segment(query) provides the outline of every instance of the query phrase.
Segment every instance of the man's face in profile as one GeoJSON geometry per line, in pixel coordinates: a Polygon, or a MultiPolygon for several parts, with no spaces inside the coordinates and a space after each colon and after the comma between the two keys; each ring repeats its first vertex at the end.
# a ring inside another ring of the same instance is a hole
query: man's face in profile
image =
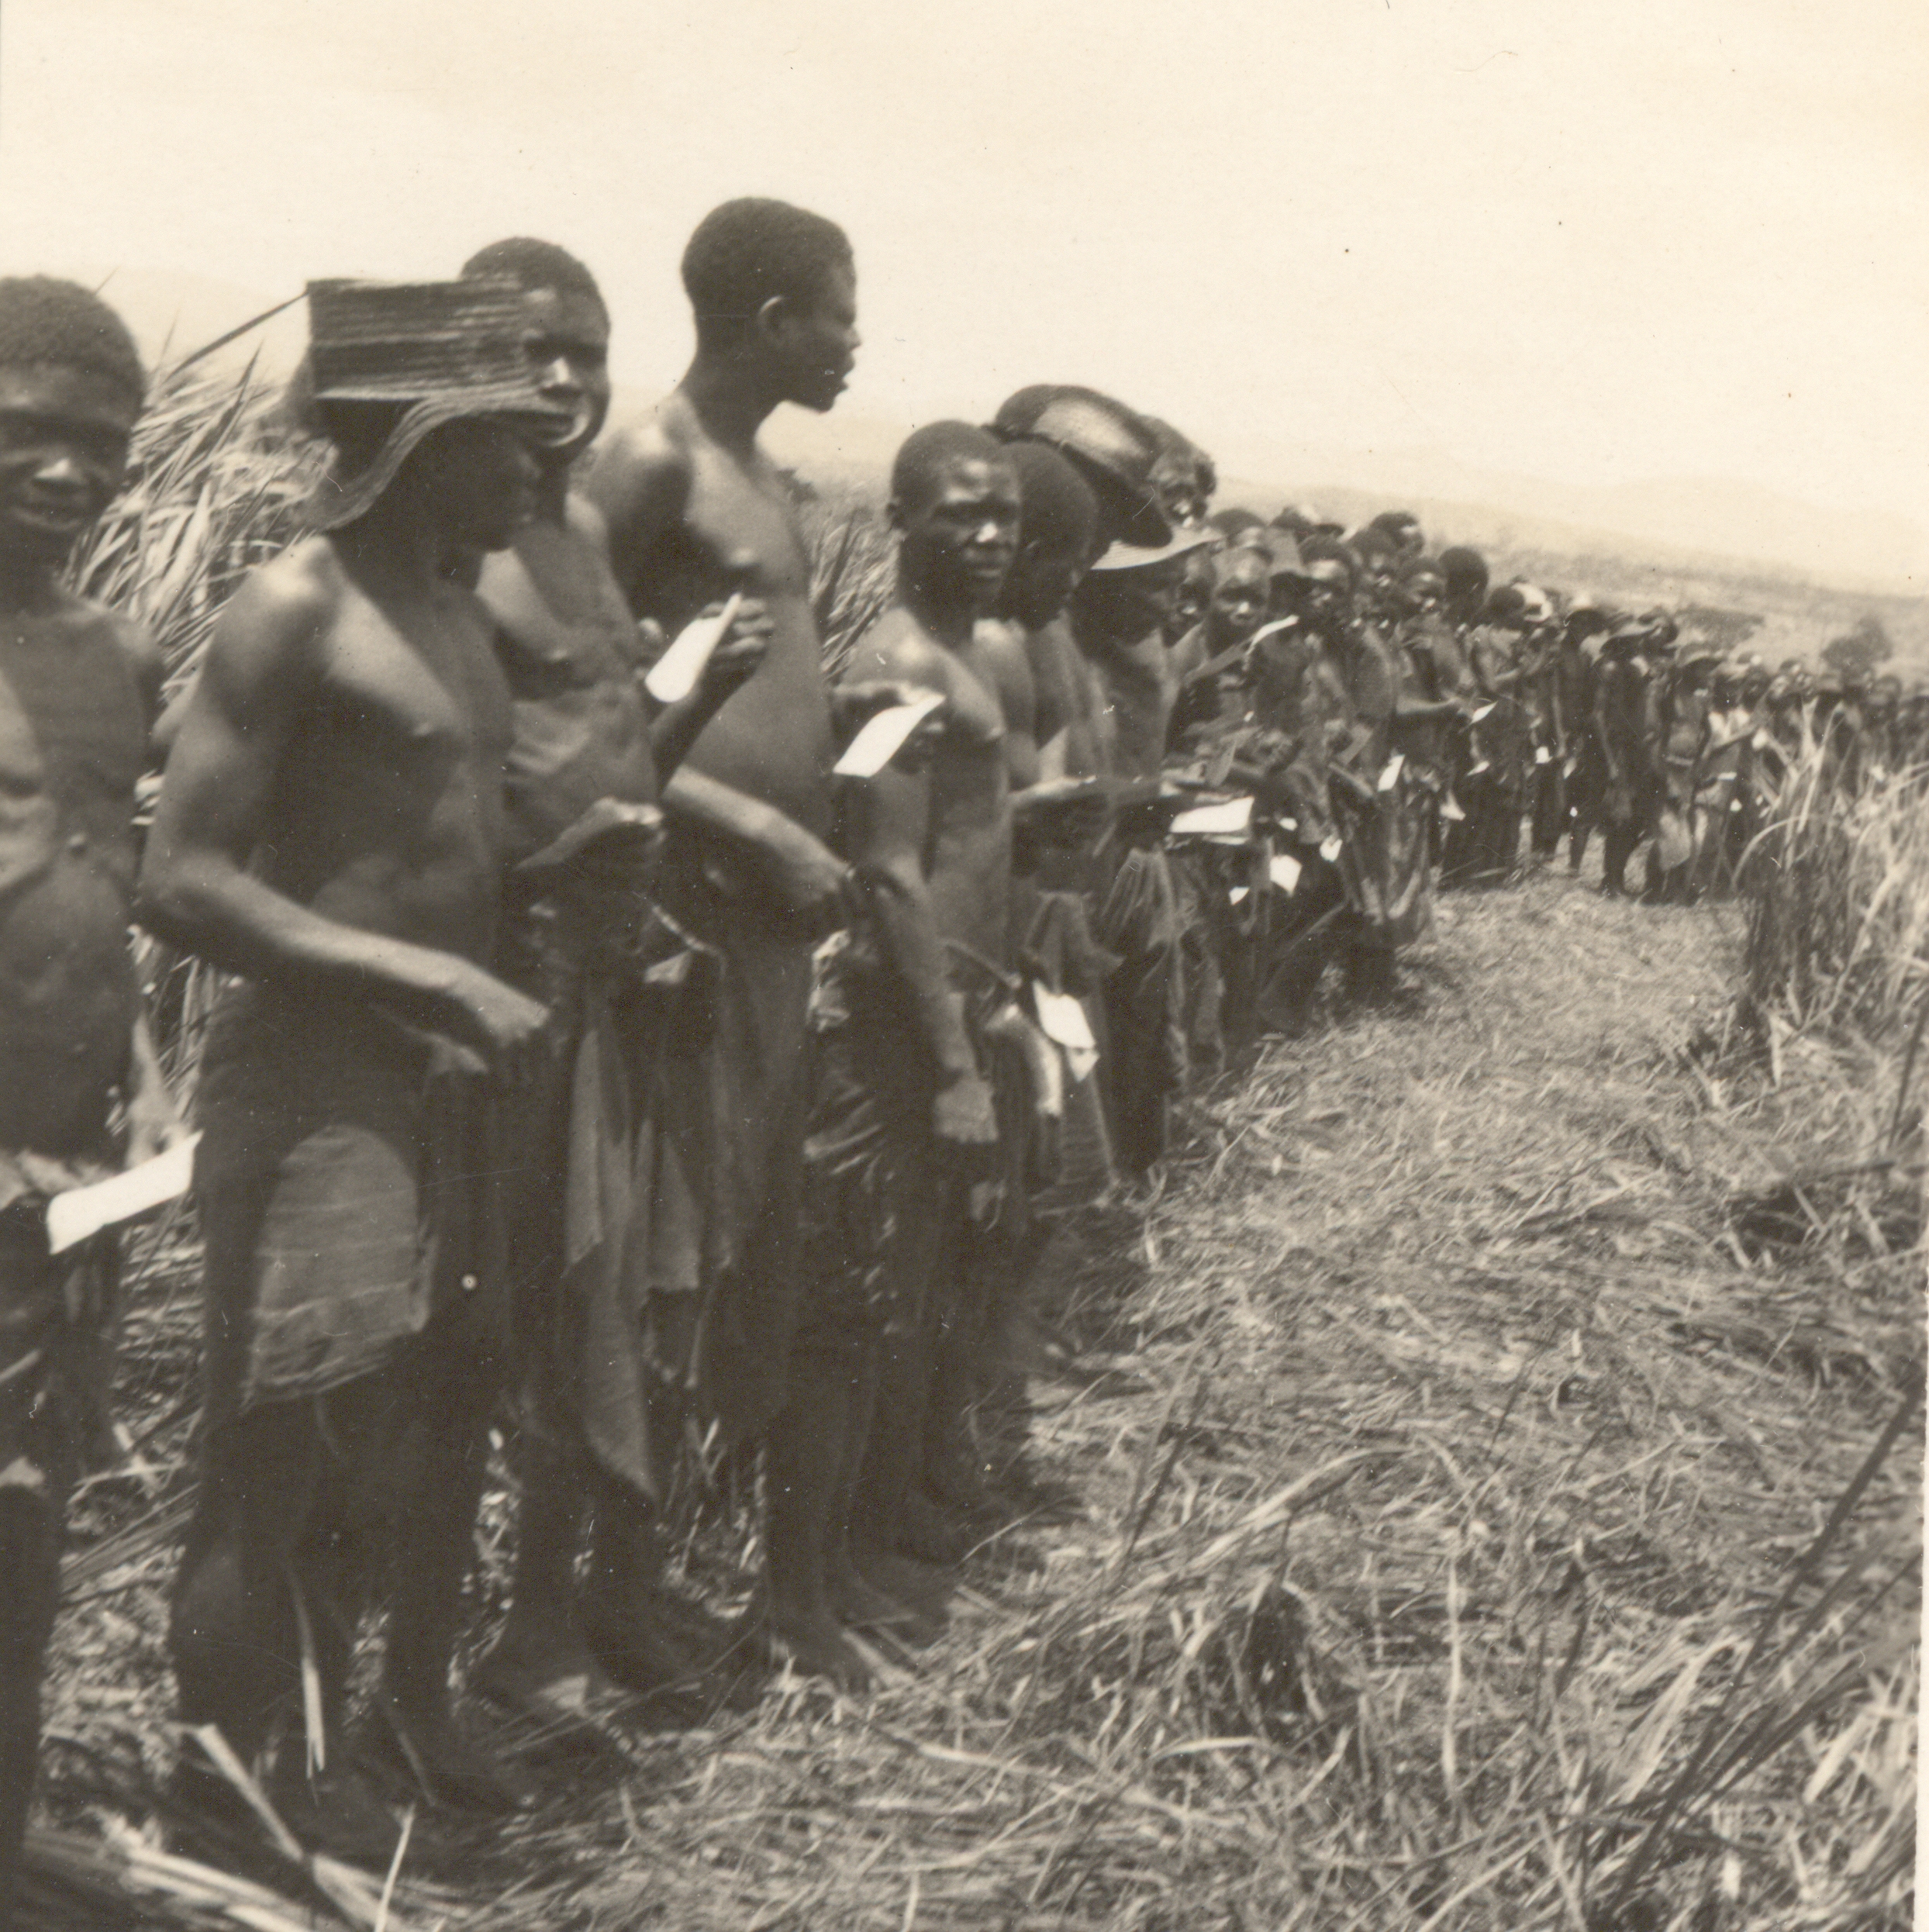
{"type": "Polygon", "coordinates": [[[854,268],[841,264],[826,272],[809,305],[788,305],[776,324],[776,336],[787,365],[786,399],[821,414],[831,409],[846,388],[861,339],[858,330],[854,268]]]}

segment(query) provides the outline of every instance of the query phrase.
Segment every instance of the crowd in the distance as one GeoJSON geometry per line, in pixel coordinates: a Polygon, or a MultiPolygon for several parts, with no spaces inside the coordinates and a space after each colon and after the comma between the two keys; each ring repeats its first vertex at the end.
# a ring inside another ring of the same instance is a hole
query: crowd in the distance
{"type": "Polygon", "coordinates": [[[60,1245],[50,1206],[180,1140],[128,954],[130,919],[223,975],[198,1066],[194,1178],[207,1318],[195,1508],[172,1591],[185,1805],[219,1810],[248,1777],[302,1844],[386,1861],[406,1799],[486,1812],[526,1801],[530,1776],[500,1718],[550,1732],[623,1722],[627,1699],[699,1696],[729,1672],[783,1665],[861,1689],[880,1654],[936,1639],[960,1562],[1040,1500],[1023,1454],[1026,1382],[1065,1347],[1034,1306],[1042,1258],[1067,1220],[1158,1169],[1176,1099],[1261,1031],[1300,1025],[1329,965],[1362,998],[1395,991],[1396,950],[1426,931],[1436,881],[1491,880],[1600,831],[1610,891],[1645,837],[1656,895],[1691,895],[1731,866],[1760,775],[1818,729],[1851,761],[1889,755],[1882,715],[1675,644],[1673,625],[1506,583],[1393,513],[1348,535],[1310,512],[1211,514],[1212,465],[1181,433],[1096,391],[1047,384],[909,438],[890,478],[894,590],[830,684],[795,502],[757,433],[779,403],[831,409],[858,350],[856,266],[835,224],[775,201],[716,209],[684,254],[696,353],[661,405],[608,430],[609,312],[588,270],[547,242],[497,243],[446,282],[315,282],[295,408],[330,453],[302,540],[250,576],[165,716],[158,653],[129,621],[61,588],[64,561],[123,483],[146,378],[119,319],[70,283],[0,281],[0,1609],[14,1659],[0,1688],[0,1847],[10,1872],[27,1807],[67,1496],[105,1444],[116,1258],[112,1228],[60,1245]],[[759,1468],[758,1587],[726,1629],[668,1579],[660,1507],[692,1442],[759,1468]],[[505,1428],[516,1478],[508,1609],[459,1701],[454,1679],[490,1431],[505,1428]],[[386,1611],[381,1668],[350,1725],[350,1663],[375,1609],[386,1611]],[[166,764],[144,844],[134,792],[155,754],[166,764]]]}

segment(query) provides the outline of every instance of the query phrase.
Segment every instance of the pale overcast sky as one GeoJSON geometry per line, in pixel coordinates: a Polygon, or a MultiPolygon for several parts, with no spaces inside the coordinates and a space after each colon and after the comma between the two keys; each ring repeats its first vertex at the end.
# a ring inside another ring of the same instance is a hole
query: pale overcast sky
{"type": "Polygon", "coordinates": [[[0,257],[9,267],[191,271],[278,297],[314,274],[449,274],[472,247],[509,232],[550,236],[587,259],[612,300],[619,379],[656,388],[679,373],[688,337],[675,264],[690,226],[719,199],[757,191],[799,201],[843,221],[857,246],[865,346],[848,405],[894,421],[986,412],[1013,387],[1041,378],[1091,381],[1181,424],[1238,469],[1244,451],[1281,445],[1440,448],[1463,460],[1581,483],[1682,475],[1736,478],[1827,504],[1920,514],[1929,507],[1929,18],[1920,0],[1231,0],[1155,6],[1137,0],[6,0],[0,41],[0,257]]]}

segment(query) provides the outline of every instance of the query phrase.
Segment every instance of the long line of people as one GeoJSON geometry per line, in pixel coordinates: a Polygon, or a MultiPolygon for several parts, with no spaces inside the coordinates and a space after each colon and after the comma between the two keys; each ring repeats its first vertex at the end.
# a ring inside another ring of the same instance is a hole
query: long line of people
{"type": "Polygon", "coordinates": [[[490,1428],[511,1422],[516,1547],[508,1613],[471,1681],[497,1706],[550,1729],[612,1721],[622,1694],[688,1689],[729,1649],[863,1687],[878,1640],[934,1637],[962,1554],[1039,1502],[1023,1452],[1025,1378],[1056,1346],[1037,1305],[1044,1254],[1078,1211],[1156,1171],[1182,1095],[1263,1030],[1297,1026],[1329,967],[1361,998],[1397,994],[1396,954],[1427,930],[1437,885],[1490,881],[1600,833],[1610,891],[1644,836],[1661,895],[1717,884],[1774,761],[1820,733],[1850,784],[1924,721],[1676,647],[1673,622],[1489,581],[1484,561],[1392,512],[1351,533],[1309,512],[1212,516],[1211,461],[1182,433],[1096,390],[1046,384],[908,439],[890,478],[895,587],[830,688],[795,503],[756,436],[779,402],[830,409],[857,350],[855,263],[835,224],[777,202],[714,210],[683,257],[697,350],[675,390],[607,437],[609,311],[587,268],[546,242],[499,243],[446,283],[315,283],[299,405],[330,453],[305,540],[254,574],[226,607],[193,685],[157,724],[159,656],[129,624],[58,588],[61,562],[122,482],[146,377],[117,318],[69,284],[0,282],[0,764],[19,806],[0,826],[0,1179],[1,1609],[19,1661],[0,1687],[0,1884],[25,1820],[67,1495],[98,1443],[116,1250],[110,1231],[57,1253],[46,1231],[50,1201],[178,1138],[126,951],[130,917],[223,975],[196,1095],[207,1326],[197,1501],[175,1585],[170,1643],[186,1726],[227,1751],[183,1765],[187,1796],[218,1804],[238,1758],[303,1843],[382,1864],[399,1840],[395,1780],[446,1805],[497,1809],[526,1795],[497,1738],[457,1716],[452,1675],[490,1428]],[[741,1628],[713,1630],[668,1583],[658,1512],[690,1440],[761,1461],[761,1582],[741,1628]],[[350,1661],[378,1602],[388,1634],[366,1726],[349,1734],[350,1661]],[[133,815],[150,727],[167,761],[144,853],[133,815]]]}

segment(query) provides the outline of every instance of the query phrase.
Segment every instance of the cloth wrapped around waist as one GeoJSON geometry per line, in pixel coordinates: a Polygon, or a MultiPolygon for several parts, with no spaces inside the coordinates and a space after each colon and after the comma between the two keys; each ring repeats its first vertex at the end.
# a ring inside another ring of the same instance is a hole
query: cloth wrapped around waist
{"type": "Polygon", "coordinates": [[[513,906],[505,932],[505,974],[550,1007],[554,1057],[516,1145],[516,1213],[511,1233],[519,1346],[541,1427],[578,1439],[607,1468],[647,1493],[658,1494],[666,1475],[649,1418],[657,1388],[690,1375],[688,1338],[668,1343],[660,1320],[664,1294],[695,1298],[716,1262],[705,1245],[720,1238],[719,1220],[702,1208],[714,1137],[703,1059],[714,1024],[720,961],[640,892],[557,891],[554,885],[513,906]],[[687,1078],[671,1078],[671,1042],[687,1078]]]}
{"type": "Polygon", "coordinates": [[[209,1026],[198,1094],[195,1186],[205,1247],[209,1409],[219,1419],[265,1402],[315,1395],[388,1365],[440,1310],[464,1301],[475,1332],[507,1337],[508,1289],[502,1192],[511,1167],[499,1103],[477,1061],[449,1043],[418,1033],[366,1002],[247,984],[225,989],[209,1026]]]}
{"type": "Polygon", "coordinates": [[[1064,1086],[1058,1052],[1023,1009],[1019,983],[964,947],[947,947],[947,962],[980,1071],[991,1086],[999,1132],[996,1149],[973,1151],[941,1142],[932,1126],[938,1070],[909,990],[861,935],[837,934],[819,953],[813,999],[813,1106],[806,1150],[806,1254],[812,1302],[809,1324],[816,1331],[909,1320],[947,1247],[947,1226],[962,1222],[985,1232],[1014,1237],[1030,1226],[1033,1192],[1054,1175],[1064,1086]]]}

